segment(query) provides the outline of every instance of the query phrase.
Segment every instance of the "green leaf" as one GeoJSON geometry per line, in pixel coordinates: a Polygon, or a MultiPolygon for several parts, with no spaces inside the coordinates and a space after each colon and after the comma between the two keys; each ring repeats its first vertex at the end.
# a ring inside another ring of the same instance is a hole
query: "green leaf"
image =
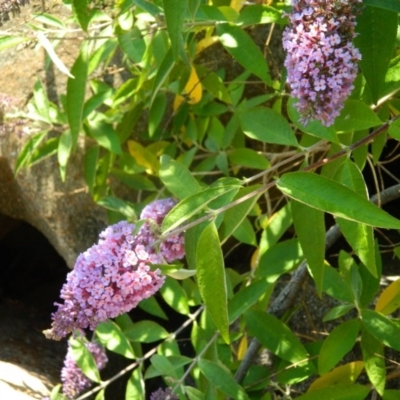
{"type": "Polygon", "coordinates": [[[159,304],[154,296],[148,298],[143,300],[139,303],[138,307],[150,314],[165,320],[169,320],[167,316],[159,304]]]}
{"type": "Polygon", "coordinates": [[[40,145],[43,140],[46,136],[48,132],[44,131],[32,136],[25,144],[21,151],[19,152],[15,166],[15,175],[23,168],[28,166],[35,151],[40,145]]]}
{"type": "Polygon", "coordinates": [[[160,66],[157,71],[156,76],[154,80],[154,85],[152,89],[152,94],[151,103],[153,102],[161,87],[167,79],[175,64],[174,58],[171,48],[166,54],[160,66]]]}
{"type": "Polygon", "coordinates": [[[87,348],[84,342],[79,339],[71,338],[69,341],[73,359],[85,375],[91,380],[98,383],[100,382],[100,377],[98,369],[96,363],[92,354],[87,348]]]}
{"type": "Polygon", "coordinates": [[[58,152],[58,160],[61,178],[64,183],[66,176],[66,169],[67,165],[72,149],[73,144],[72,140],[73,140],[70,130],[65,130],[61,135],[59,140],[57,152],[58,152]]]}
{"type": "Polygon", "coordinates": [[[367,396],[370,390],[368,387],[362,386],[358,384],[336,384],[338,385],[333,385],[321,389],[317,389],[310,392],[304,394],[296,398],[296,400],[360,400],[364,400],[367,396]]]}
{"type": "Polygon", "coordinates": [[[382,343],[369,333],[363,329],[361,339],[361,348],[365,365],[366,372],[371,382],[374,386],[378,393],[382,396],[385,388],[386,378],[386,369],[385,360],[382,343]]]}
{"type": "Polygon", "coordinates": [[[132,347],[124,333],[117,324],[109,320],[107,322],[103,322],[97,325],[95,332],[101,343],[109,350],[118,354],[122,355],[126,358],[132,359],[135,358],[132,347]]]}
{"type": "Polygon", "coordinates": [[[369,225],[389,229],[400,229],[400,221],[387,213],[345,186],[327,178],[321,176],[314,173],[302,172],[294,172],[283,175],[277,182],[277,186],[283,193],[296,200],[318,209],[346,219],[363,223],[369,225]]]}
{"type": "Polygon", "coordinates": [[[88,26],[90,19],[88,12],[88,5],[89,1],[87,0],[71,0],[73,12],[79,23],[81,27],[84,31],[87,31],[88,26]]]}
{"type": "Polygon", "coordinates": [[[281,321],[272,315],[261,311],[247,311],[244,315],[251,335],[256,337],[260,343],[276,355],[281,358],[292,363],[297,363],[307,360],[308,354],[304,347],[294,333],[281,321]]]}
{"type": "Polygon", "coordinates": [[[388,318],[381,314],[371,310],[365,309],[361,311],[362,320],[368,332],[377,339],[385,345],[394,349],[400,352],[400,327],[388,318]]]}
{"type": "Polygon", "coordinates": [[[189,308],[188,301],[186,293],[181,286],[178,281],[167,276],[164,285],[161,287],[160,292],[163,298],[167,304],[171,306],[174,310],[184,315],[188,315],[190,311],[189,308]]]}
{"type": "Polygon", "coordinates": [[[335,120],[335,129],[340,132],[350,132],[357,131],[374,127],[381,125],[382,121],[380,119],[370,107],[362,101],[349,99],[345,103],[340,115],[335,120]]]}
{"type": "Polygon", "coordinates": [[[267,291],[271,287],[271,283],[264,279],[255,282],[243,288],[235,294],[229,302],[228,305],[229,322],[232,323],[249,308],[257,302],[267,291]]]}
{"type": "Polygon", "coordinates": [[[383,400],[398,400],[400,395],[400,390],[390,389],[392,390],[385,390],[383,397],[383,400]]]}
{"type": "Polygon", "coordinates": [[[229,370],[223,365],[209,360],[199,359],[198,365],[201,371],[208,381],[210,382],[222,392],[226,395],[233,399],[238,400],[249,400],[248,396],[242,387],[236,381],[229,370]]]}
{"type": "Polygon", "coordinates": [[[131,341],[145,343],[149,343],[163,339],[168,338],[168,332],[161,326],[155,322],[151,321],[141,321],[133,324],[130,328],[123,331],[123,332],[127,339],[131,341]]]}
{"type": "Polygon", "coordinates": [[[201,296],[208,312],[225,342],[229,344],[229,326],[227,306],[227,290],[225,276],[224,261],[221,247],[216,226],[213,221],[206,225],[199,237],[196,250],[196,260],[197,280],[201,296]]]}
{"type": "MultiPolygon", "coordinates": [[[[323,292],[336,299],[344,302],[351,303],[354,301],[353,294],[349,286],[339,274],[337,270],[325,264],[324,273],[323,292]]],[[[353,307],[353,305],[350,306],[353,307]]]]}
{"type": "Polygon", "coordinates": [[[116,211],[124,215],[128,218],[132,219],[132,220],[136,218],[136,213],[133,207],[128,203],[121,199],[114,197],[110,196],[106,196],[96,201],[96,203],[105,208],[111,210],[116,211]]]}
{"type": "MultiPolygon", "coordinates": [[[[396,38],[398,19],[397,13],[380,8],[367,6],[363,8],[361,15],[357,19],[357,23],[356,30],[359,34],[354,41],[356,47],[360,50],[362,57],[360,63],[361,69],[370,89],[373,101],[376,105],[384,87],[384,80],[393,51],[396,38]]],[[[378,3],[388,5],[389,1],[378,1],[378,3]]]]}
{"type": "Polygon", "coordinates": [[[142,372],[140,368],[135,368],[132,373],[126,385],[125,400],[130,400],[145,399],[145,387],[142,372]]]}
{"type": "Polygon", "coordinates": [[[354,305],[350,304],[351,305],[340,305],[333,308],[329,311],[325,315],[323,318],[323,322],[325,322],[339,318],[343,316],[353,309],[354,309],[354,305]]]}
{"type": "Polygon", "coordinates": [[[396,0],[384,0],[386,1],[378,0],[363,0],[363,3],[368,6],[381,8],[398,13],[400,13],[400,3],[396,0]]]}
{"type": "Polygon", "coordinates": [[[213,201],[227,194],[234,194],[239,188],[239,186],[233,185],[216,187],[206,189],[200,192],[185,198],[169,212],[163,221],[162,228],[163,233],[172,230],[182,224],[194,215],[207,208],[208,205],[213,201]]]}
{"type": "Polygon", "coordinates": [[[319,374],[324,375],[334,367],[353,347],[357,339],[359,330],[359,322],[356,318],[345,322],[335,328],[324,341],[319,354],[318,365],[319,374]]]}
{"type": "Polygon", "coordinates": [[[91,119],[87,125],[87,129],[90,136],[101,146],[105,148],[114,154],[121,155],[122,151],[117,132],[114,129],[112,125],[102,121],[91,119]]]}
{"type": "Polygon", "coordinates": [[[152,2],[145,0],[133,0],[131,1],[137,5],[137,6],[141,8],[145,11],[151,15],[155,17],[162,13],[164,11],[157,5],[152,3],[152,2]]]}
{"type": "Polygon", "coordinates": [[[175,369],[167,357],[162,355],[156,354],[151,357],[150,360],[151,363],[154,367],[157,370],[165,377],[171,377],[177,379],[177,374],[175,369]]]}
{"type": "Polygon", "coordinates": [[[31,161],[31,165],[32,165],[43,160],[48,157],[53,155],[53,154],[57,153],[59,144],[59,138],[51,138],[46,141],[43,145],[36,149],[32,155],[31,161]]]}
{"type": "Polygon", "coordinates": [[[2,51],[10,47],[16,46],[21,43],[31,40],[31,38],[29,37],[8,36],[3,36],[1,37],[0,38],[0,51],[2,51]]]}
{"type": "Polygon", "coordinates": [[[183,57],[185,62],[189,63],[185,51],[184,47],[184,43],[182,34],[185,15],[188,9],[188,0],[163,0],[165,18],[168,32],[171,41],[172,51],[175,61],[178,61],[179,57],[183,57]]]}
{"type": "MultiPolygon", "coordinates": [[[[373,228],[370,226],[347,220],[341,218],[337,218],[337,222],[344,236],[357,255],[373,276],[377,277],[377,272],[375,260],[375,250],[373,228]]],[[[341,183],[366,199],[367,199],[367,188],[361,172],[355,164],[349,160],[346,160],[339,168],[335,176],[335,180],[341,183]]]]}
{"type": "Polygon", "coordinates": [[[319,297],[322,293],[325,252],[325,228],[324,213],[316,209],[302,203],[296,201],[292,201],[291,206],[294,226],[302,248],[304,255],[306,258],[308,266],[311,271],[319,297]]]}
{"type": "MultiPolygon", "coordinates": [[[[83,42],[78,58],[75,61],[71,69],[71,74],[76,78],[68,78],[67,85],[67,114],[72,136],[73,149],[75,148],[81,128],[86,89],[86,84],[88,73],[88,42],[83,42]]],[[[75,0],[76,2],[80,2],[80,0],[75,0]]]]}
{"type": "Polygon", "coordinates": [[[246,148],[237,148],[228,152],[228,158],[231,164],[236,165],[252,168],[264,170],[270,168],[270,162],[262,155],[252,149],[246,148]]]}
{"type": "Polygon", "coordinates": [[[283,274],[288,272],[298,265],[303,258],[302,250],[299,241],[296,239],[291,239],[279,243],[267,249],[265,253],[260,257],[258,269],[256,271],[256,277],[266,277],[268,282],[273,283],[283,274]]]}
{"type": "MultiPolygon", "coordinates": [[[[225,213],[223,222],[219,231],[221,243],[223,243],[233,234],[244,219],[249,213],[254,206],[261,194],[260,195],[254,196],[227,210],[225,213]]],[[[250,187],[241,188],[235,196],[233,201],[251,193],[260,186],[252,186],[250,187]]]]}
{"type": "Polygon", "coordinates": [[[163,183],[172,194],[178,198],[182,199],[199,192],[201,188],[197,180],[192,175],[188,169],[181,163],[174,160],[169,155],[162,155],[160,159],[160,165],[159,176],[163,183]]]}
{"type": "Polygon", "coordinates": [[[248,35],[244,30],[237,26],[226,23],[221,23],[217,25],[216,30],[222,44],[225,48],[244,68],[260,78],[268,85],[272,84],[268,66],[264,56],[253,40],[248,35]]]}
{"type": "Polygon", "coordinates": [[[242,130],[248,137],[267,143],[279,144],[297,147],[297,140],[287,120],[281,115],[272,109],[264,107],[260,107],[242,111],[239,116],[242,130]]]}
{"type": "Polygon", "coordinates": [[[46,91],[42,83],[39,79],[37,79],[34,86],[34,90],[33,92],[36,108],[43,119],[49,122],[50,121],[49,112],[49,101],[47,97],[46,91]]]}
{"type": "Polygon", "coordinates": [[[263,24],[276,23],[280,24],[284,22],[284,20],[282,17],[282,12],[272,7],[265,5],[257,4],[253,4],[245,7],[241,10],[240,15],[236,22],[237,25],[241,25],[245,26],[259,24],[263,24]]]}

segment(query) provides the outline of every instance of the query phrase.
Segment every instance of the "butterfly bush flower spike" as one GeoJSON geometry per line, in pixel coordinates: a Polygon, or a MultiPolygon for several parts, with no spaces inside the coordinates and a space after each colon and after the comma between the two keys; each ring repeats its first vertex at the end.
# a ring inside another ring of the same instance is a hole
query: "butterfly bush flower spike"
{"type": "MultiPolygon", "coordinates": [[[[64,361],[64,366],[61,371],[61,378],[63,390],[63,394],[70,399],[73,399],[92,385],[91,381],[86,377],[73,359],[71,346],[69,345],[66,357],[64,361]]],[[[87,343],[86,346],[94,358],[98,370],[104,369],[108,361],[104,348],[100,345],[96,343],[87,343]]]]}
{"type": "Polygon", "coordinates": [[[293,7],[289,19],[290,23],[283,33],[283,46],[287,53],[285,64],[288,74],[287,81],[291,88],[292,95],[298,99],[296,106],[301,116],[300,123],[307,124],[311,119],[316,119],[326,126],[332,125],[335,119],[339,115],[344,104],[354,87],[353,82],[357,74],[358,69],[357,65],[361,57],[360,52],[354,46],[352,42],[355,36],[356,16],[361,7],[362,0],[292,0],[293,7]]]}
{"type": "Polygon", "coordinates": [[[171,199],[163,199],[154,202],[145,207],[140,218],[146,220],[136,234],[134,224],[123,221],[109,227],[101,233],[99,242],[80,255],[77,260],[74,269],[67,276],[67,281],[62,288],[60,297],[64,300],[64,304],[57,304],[58,310],[52,315],[53,321],[51,329],[44,332],[46,337],[59,340],[75,330],[89,328],[93,331],[99,323],[129,311],[138,305],[140,301],[154,295],[164,283],[165,278],[158,269],[153,271],[150,265],[170,262],[184,257],[184,239],[182,234],[160,241],[161,223],[166,215],[176,203],[171,199]]]}

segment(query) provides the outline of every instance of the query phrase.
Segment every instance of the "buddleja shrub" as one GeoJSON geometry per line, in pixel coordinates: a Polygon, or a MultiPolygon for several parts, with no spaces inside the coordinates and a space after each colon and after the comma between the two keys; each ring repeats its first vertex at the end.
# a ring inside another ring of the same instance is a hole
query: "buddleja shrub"
{"type": "MultiPolygon", "coordinates": [[[[381,157],[385,145],[400,140],[399,106],[400,75],[398,25],[399,3],[395,0],[293,0],[291,4],[272,1],[254,3],[231,0],[122,0],[111,3],[76,0],[63,2],[71,9],[84,39],[72,68],[68,70],[57,55],[54,38],[63,36],[70,24],[44,12],[35,16],[29,26],[51,61],[70,77],[60,107],[48,100],[42,83],[37,80],[26,117],[40,124],[40,131],[30,138],[17,160],[16,171],[56,154],[62,178],[67,180],[68,159],[85,138],[84,166],[87,188],[96,203],[108,209],[112,225],[100,236],[99,243],[80,256],[63,289],[60,303],[47,336],[58,339],[73,332],[62,377],[63,387],[55,387],[51,399],[86,398],[93,392],[101,400],[109,383],[129,373],[125,399],[290,399],[364,399],[377,394],[386,400],[399,398],[400,389],[386,389],[397,374],[390,372],[384,349],[400,350],[400,323],[395,314],[400,304],[399,279],[380,291],[382,272],[381,251],[373,228],[400,230],[400,221],[378,207],[399,196],[399,185],[384,187],[381,175],[387,172],[381,157]],[[310,275],[319,296],[329,296],[335,305],[320,322],[329,322],[328,335],[300,337],[290,328],[290,317],[299,301],[302,285],[310,275]],[[99,373],[107,359],[100,345],[131,360],[130,366],[105,382],[99,373]],[[116,88],[100,79],[117,54],[123,54],[123,66],[130,77],[116,88]],[[236,243],[253,247],[253,256],[240,271],[226,262],[226,251],[236,243]],[[172,333],[150,318],[167,319],[165,304],[188,319],[172,333]],[[324,253],[342,233],[352,252],[340,251],[337,265],[329,266],[324,253]],[[110,181],[116,180],[138,193],[128,201],[115,196],[110,181]],[[191,352],[185,354],[175,339],[184,328],[190,327],[191,352]],[[276,44],[271,48],[275,31],[282,31],[286,61],[278,61],[276,44]],[[136,306],[149,313],[149,319],[134,321],[125,312],[136,306]],[[147,394],[146,383],[159,376],[165,386],[147,394]],[[372,168],[376,186],[368,188],[362,172],[372,168]],[[82,333],[89,328],[94,331],[91,344],[82,333]],[[287,285],[279,285],[281,275],[291,274],[287,285]],[[154,343],[153,349],[143,354],[143,343],[154,343]],[[326,224],[326,213],[334,216],[334,226],[326,224]],[[268,32],[259,48],[258,32],[268,32]],[[264,363],[259,351],[269,354],[270,362],[264,363]],[[89,393],[80,393],[96,383],[89,393]],[[226,61],[237,67],[226,68],[226,61]]],[[[0,37],[0,49],[30,39],[12,31],[0,37]]],[[[394,244],[390,250],[396,255],[400,254],[394,244]]]]}

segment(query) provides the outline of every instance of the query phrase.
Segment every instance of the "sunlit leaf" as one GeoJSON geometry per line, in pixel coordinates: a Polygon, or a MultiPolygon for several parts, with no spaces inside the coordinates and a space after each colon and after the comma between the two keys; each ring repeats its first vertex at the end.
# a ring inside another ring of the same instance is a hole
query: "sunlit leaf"
{"type": "Polygon", "coordinates": [[[118,354],[122,355],[126,358],[132,359],[136,358],[131,345],[128,339],[117,324],[109,320],[110,321],[100,323],[96,328],[96,335],[104,346],[109,350],[118,354]]]}
{"type": "Polygon", "coordinates": [[[239,116],[241,127],[244,133],[251,138],[267,143],[271,143],[292,146],[297,146],[297,140],[287,120],[271,108],[261,107],[251,109],[242,111],[239,116]]]}
{"type": "Polygon", "coordinates": [[[245,68],[263,80],[267,84],[271,84],[271,79],[268,66],[264,56],[253,40],[248,35],[244,30],[235,25],[232,25],[228,23],[222,23],[217,25],[217,32],[221,42],[227,51],[245,68]]]}
{"type": "Polygon", "coordinates": [[[307,392],[312,392],[324,388],[332,388],[332,386],[343,384],[347,384],[355,382],[358,377],[361,373],[364,368],[364,361],[355,361],[344,365],[342,365],[327,373],[322,376],[314,381],[309,388],[307,392]]]}
{"type": "Polygon", "coordinates": [[[400,229],[400,221],[387,213],[345,186],[327,178],[321,176],[314,173],[302,172],[294,172],[283,175],[277,182],[278,188],[286,195],[310,206],[343,218],[364,223],[368,225],[390,229],[400,229]]]}
{"type": "Polygon", "coordinates": [[[210,222],[205,227],[201,233],[197,244],[196,255],[196,262],[197,280],[200,292],[207,310],[225,342],[229,344],[229,325],[227,305],[227,291],[224,267],[224,260],[217,230],[214,222],[210,222]]]}

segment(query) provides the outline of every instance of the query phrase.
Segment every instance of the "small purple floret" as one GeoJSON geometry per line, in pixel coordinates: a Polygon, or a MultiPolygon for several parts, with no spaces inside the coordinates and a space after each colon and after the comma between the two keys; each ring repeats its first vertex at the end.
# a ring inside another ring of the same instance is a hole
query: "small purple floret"
{"type": "Polygon", "coordinates": [[[291,88],[292,95],[300,100],[295,104],[301,116],[300,123],[307,124],[311,119],[316,119],[326,126],[332,125],[335,119],[340,113],[345,101],[354,88],[353,83],[358,71],[357,63],[361,58],[361,54],[354,46],[352,42],[355,36],[356,15],[363,0],[292,0],[293,9],[289,16],[290,24],[285,30],[283,36],[283,46],[287,53],[285,63],[288,73],[287,81],[291,88]]]}

